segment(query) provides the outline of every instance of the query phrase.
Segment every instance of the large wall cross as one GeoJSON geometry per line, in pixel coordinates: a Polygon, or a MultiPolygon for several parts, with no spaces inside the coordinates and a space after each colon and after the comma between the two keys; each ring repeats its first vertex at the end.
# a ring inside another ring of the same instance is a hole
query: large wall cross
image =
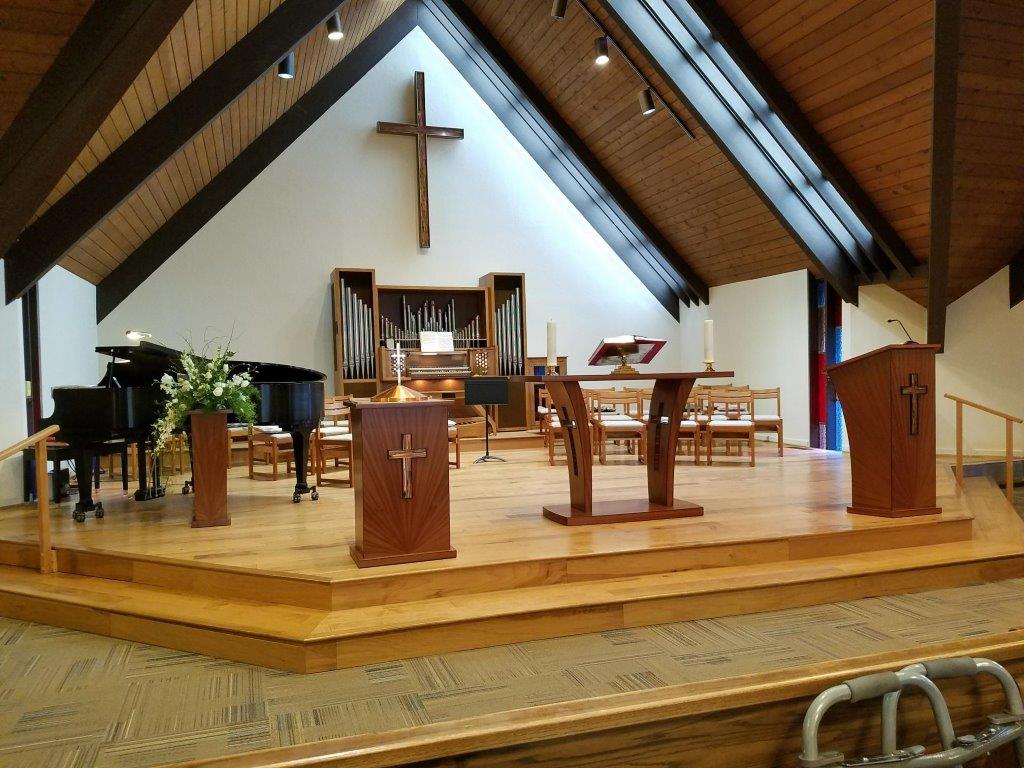
{"type": "Polygon", "coordinates": [[[414,80],[415,90],[415,123],[408,124],[379,121],[377,125],[378,133],[386,134],[414,136],[416,140],[419,237],[420,248],[430,248],[430,242],[427,154],[427,137],[437,138],[460,139],[464,138],[464,129],[432,126],[427,125],[425,111],[425,76],[423,72],[416,71],[414,80]]]}

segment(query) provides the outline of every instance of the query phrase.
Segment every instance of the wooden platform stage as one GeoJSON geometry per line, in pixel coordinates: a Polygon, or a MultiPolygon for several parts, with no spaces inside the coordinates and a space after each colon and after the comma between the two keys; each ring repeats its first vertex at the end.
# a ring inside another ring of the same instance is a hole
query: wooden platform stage
{"type": "MultiPolygon", "coordinates": [[[[229,482],[231,527],[190,529],[191,498],[179,495],[173,484],[165,499],[140,504],[121,496],[119,483],[101,490],[107,517],[74,524],[67,504],[51,511],[59,573],[45,577],[31,570],[36,564],[33,511],[25,508],[0,509],[0,614],[289,670],[310,672],[461,649],[687,619],[730,615],[1024,575],[1024,525],[1000,496],[958,489],[945,463],[939,469],[941,515],[893,520],[848,515],[849,465],[846,456],[810,450],[789,450],[782,460],[763,449],[755,469],[739,462],[696,467],[681,458],[676,480],[679,497],[703,503],[707,514],[699,518],[568,528],[543,519],[541,506],[568,500],[564,466],[551,467],[540,449],[510,451],[508,464],[465,465],[452,473],[452,537],[458,559],[359,570],[347,552],[353,537],[353,491],[325,486],[319,502],[290,503],[290,481],[251,481],[235,469],[229,482]]],[[[608,499],[635,497],[645,486],[644,468],[624,453],[595,468],[595,490],[608,499]]]]}

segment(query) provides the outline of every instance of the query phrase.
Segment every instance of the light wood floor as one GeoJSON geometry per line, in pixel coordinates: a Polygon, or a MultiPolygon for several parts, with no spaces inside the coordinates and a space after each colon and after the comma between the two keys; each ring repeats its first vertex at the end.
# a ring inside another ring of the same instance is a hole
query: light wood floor
{"type": "MultiPolygon", "coordinates": [[[[710,467],[688,465],[682,458],[677,469],[677,497],[704,504],[706,514],[700,518],[569,528],[541,518],[541,505],[569,501],[565,465],[549,466],[542,450],[509,451],[507,464],[467,464],[451,473],[453,546],[459,551],[457,559],[359,570],[348,555],[354,536],[353,490],[335,486],[322,487],[319,502],[290,503],[292,480],[248,480],[242,468],[232,468],[229,489],[230,527],[199,529],[189,527],[193,498],[179,495],[180,478],[174,478],[165,499],[140,503],[122,496],[119,482],[105,483],[100,494],[107,516],[77,524],[70,517],[70,502],[53,508],[51,517],[55,547],[97,551],[338,580],[373,578],[388,574],[458,569],[489,564],[746,543],[875,531],[905,532],[917,526],[934,524],[938,518],[928,517],[897,521],[846,514],[850,486],[848,457],[823,451],[790,449],[782,460],[765,450],[754,467],[725,459],[710,467]]],[[[646,469],[624,454],[593,470],[597,498],[622,499],[644,495],[646,469]]],[[[0,541],[35,541],[34,511],[26,508],[0,509],[0,541]]],[[[944,521],[968,520],[972,516],[957,494],[949,471],[940,471],[938,493],[944,521]]]]}

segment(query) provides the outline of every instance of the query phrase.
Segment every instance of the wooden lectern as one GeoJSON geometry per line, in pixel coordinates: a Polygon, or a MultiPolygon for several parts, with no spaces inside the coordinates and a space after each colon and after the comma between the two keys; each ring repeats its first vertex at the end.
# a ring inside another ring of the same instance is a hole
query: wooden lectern
{"type": "Polygon", "coordinates": [[[851,513],[890,517],[900,517],[941,513],[936,502],[935,393],[935,355],[939,345],[909,344],[886,346],[835,365],[827,370],[842,406],[850,443],[853,503],[848,509],[851,513]]]}
{"type": "Polygon", "coordinates": [[[440,399],[402,402],[354,402],[351,409],[353,442],[353,477],[355,496],[355,542],[350,553],[358,567],[364,567],[414,562],[455,557],[457,552],[450,545],[450,506],[448,450],[448,404],[440,399]]]}

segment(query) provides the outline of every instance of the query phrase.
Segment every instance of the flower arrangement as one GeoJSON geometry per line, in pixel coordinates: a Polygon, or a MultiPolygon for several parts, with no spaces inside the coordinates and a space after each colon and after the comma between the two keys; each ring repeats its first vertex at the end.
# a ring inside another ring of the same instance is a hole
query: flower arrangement
{"type": "Polygon", "coordinates": [[[210,412],[230,410],[239,421],[250,423],[255,420],[258,391],[251,381],[251,375],[247,370],[231,374],[230,360],[234,355],[228,344],[205,350],[203,355],[197,354],[189,343],[188,350],[181,355],[181,370],[174,375],[167,373],[160,379],[160,388],[167,396],[163,414],[154,425],[154,455],[162,452],[175,431],[183,427],[190,411],[199,410],[210,412]]]}

